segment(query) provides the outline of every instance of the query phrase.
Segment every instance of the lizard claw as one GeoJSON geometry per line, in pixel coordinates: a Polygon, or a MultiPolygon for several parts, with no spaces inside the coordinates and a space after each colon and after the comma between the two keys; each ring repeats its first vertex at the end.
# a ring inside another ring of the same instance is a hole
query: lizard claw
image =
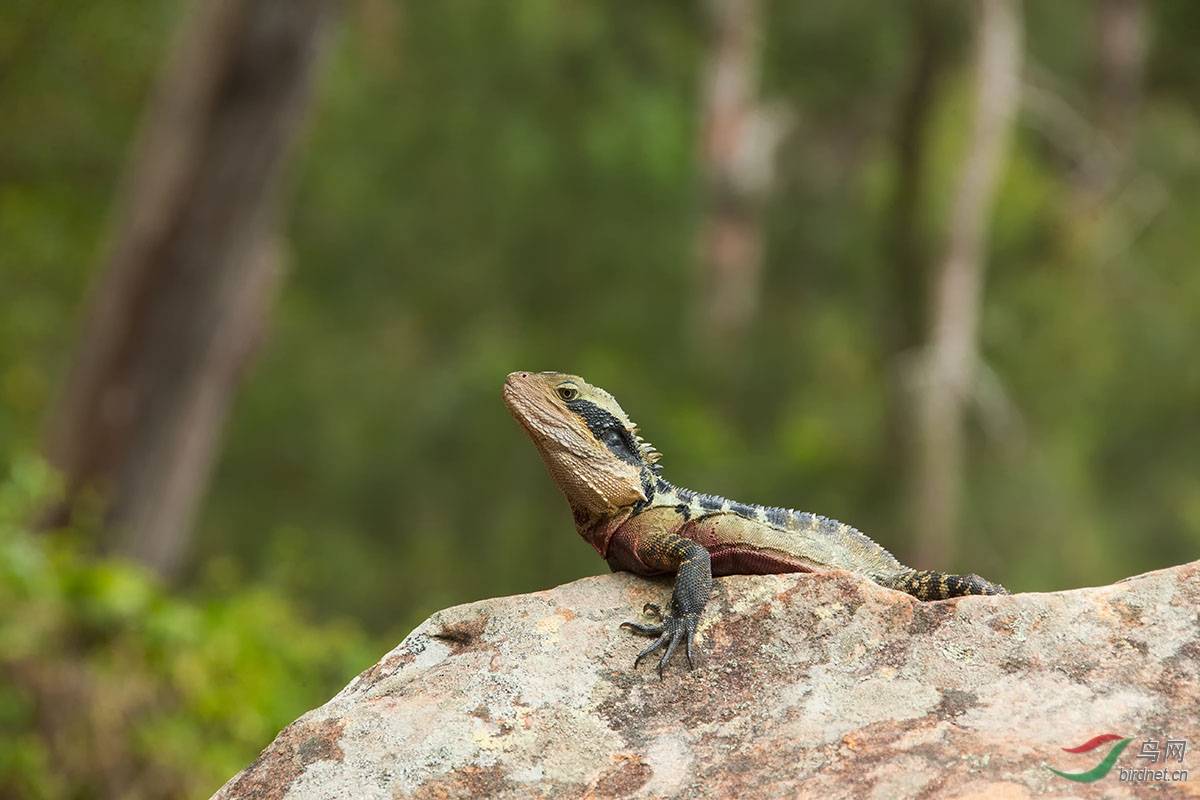
{"type": "Polygon", "coordinates": [[[632,622],[623,622],[619,627],[630,630],[637,634],[647,636],[658,636],[662,634],[663,630],[662,626],[650,626],[632,622]]]}
{"type": "Polygon", "coordinates": [[[656,669],[661,679],[665,668],[680,644],[684,645],[689,668],[694,667],[693,656],[693,642],[699,619],[699,614],[686,614],[677,616],[672,612],[661,618],[661,625],[651,626],[628,622],[624,623],[620,626],[641,635],[658,637],[653,642],[639,653],[635,659],[634,669],[638,667],[642,659],[660,650],[665,650],[659,660],[656,669]]]}
{"type": "Polygon", "coordinates": [[[630,630],[640,635],[659,637],[663,632],[663,628],[661,624],[663,620],[663,616],[660,607],[653,603],[646,603],[643,608],[643,615],[651,617],[660,623],[659,625],[648,625],[632,622],[627,622],[621,623],[620,627],[630,630]]]}

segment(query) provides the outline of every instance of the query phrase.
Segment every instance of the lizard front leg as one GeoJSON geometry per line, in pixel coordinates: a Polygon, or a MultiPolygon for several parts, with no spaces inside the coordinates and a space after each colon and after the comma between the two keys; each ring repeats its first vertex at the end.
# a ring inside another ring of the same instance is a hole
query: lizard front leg
{"type": "Polygon", "coordinates": [[[664,650],[656,668],[661,678],[665,666],[682,643],[689,665],[693,667],[693,651],[694,637],[702,614],[712,590],[712,576],[709,552],[696,542],[669,531],[655,530],[639,536],[633,544],[633,552],[642,563],[655,572],[675,572],[676,578],[669,608],[664,616],[654,604],[647,604],[643,611],[652,613],[660,620],[658,625],[645,625],[628,621],[621,626],[641,635],[657,637],[652,643],[637,655],[634,666],[636,670],[642,659],[658,651],[664,650]]]}

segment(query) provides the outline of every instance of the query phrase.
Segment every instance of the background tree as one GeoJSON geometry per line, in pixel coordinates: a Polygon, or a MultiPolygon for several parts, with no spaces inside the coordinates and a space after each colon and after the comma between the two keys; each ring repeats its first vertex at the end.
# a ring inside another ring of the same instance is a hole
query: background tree
{"type": "MultiPolygon", "coordinates": [[[[1142,0],[1103,0],[1095,5],[1094,60],[1093,95],[1096,116],[1101,130],[1118,153],[1120,162],[1127,161],[1137,112],[1141,96],[1146,48],[1145,6],[1142,0]]],[[[1097,176],[1092,179],[1103,185],[1113,179],[1097,176]]]]}
{"type": "Polygon", "coordinates": [[[946,251],[932,277],[929,333],[926,347],[918,359],[913,377],[916,393],[914,423],[914,511],[912,520],[916,564],[954,563],[963,487],[963,415],[981,377],[978,332],[983,297],[988,221],[997,190],[1020,94],[1021,21],[1019,0],[980,0],[977,25],[973,115],[950,213],[946,237],[946,251]]]}
{"type": "Polygon", "coordinates": [[[788,116],[782,108],[759,103],[759,63],[763,37],[761,26],[762,9],[758,0],[708,0],[705,5],[708,13],[710,36],[701,91],[700,157],[704,179],[700,233],[700,298],[692,333],[704,347],[728,353],[740,342],[759,307],[762,285],[762,207],[772,176],[775,150],[786,131],[788,116]]]}
{"type": "Polygon", "coordinates": [[[277,225],[280,179],[311,93],[313,66],[330,5],[324,0],[297,3],[268,0],[222,0],[198,4],[151,104],[126,179],[122,204],[104,267],[95,286],[74,365],[50,427],[48,454],[66,479],[67,499],[50,513],[50,522],[61,524],[87,491],[99,494],[109,548],[169,576],[178,569],[187,550],[195,509],[202,495],[234,390],[265,323],[281,272],[277,225]]]}

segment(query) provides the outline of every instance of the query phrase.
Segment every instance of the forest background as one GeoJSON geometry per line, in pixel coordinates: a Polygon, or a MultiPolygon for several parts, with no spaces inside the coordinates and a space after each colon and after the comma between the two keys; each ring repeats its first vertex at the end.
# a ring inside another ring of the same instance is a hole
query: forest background
{"type": "Polygon", "coordinates": [[[1200,5],[1191,0],[803,2],[614,3],[550,0],[421,2],[245,0],[61,3],[14,0],[0,7],[0,491],[0,797],[204,797],[249,760],[289,721],[345,684],[431,612],[455,603],[544,588],[603,570],[498,394],[505,373],[519,369],[572,371],[612,391],[659,449],[673,482],[751,502],[790,505],[852,522],[916,567],[978,572],[1020,592],[1098,584],[1195,558],[1200,541],[1200,5]]]}

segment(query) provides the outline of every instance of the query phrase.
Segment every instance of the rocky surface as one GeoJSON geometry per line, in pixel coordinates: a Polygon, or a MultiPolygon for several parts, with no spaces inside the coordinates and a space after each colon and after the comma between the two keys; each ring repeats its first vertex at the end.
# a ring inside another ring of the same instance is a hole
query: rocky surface
{"type": "Polygon", "coordinates": [[[703,632],[702,657],[690,673],[679,658],[661,681],[648,664],[633,672],[633,656],[645,642],[616,627],[649,601],[664,602],[670,584],[621,574],[589,578],[543,592],[468,604],[438,612],[334,698],[289,726],[255,761],[214,796],[226,800],[281,798],[614,797],[853,797],[857,798],[1200,797],[1200,561],[1098,588],[921,603],[845,573],[719,578],[703,632]],[[1119,770],[1146,765],[1137,759],[1143,740],[1186,739],[1185,762],[1168,765],[1196,773],[1188,782],[1121,781],[1119,770]],[[1063,752],[1105,732],[1134,739],[1107,776],[1093,783],[1069,782],[1046,769],[1083,772],[1099,763],[1112,744],[1078,754],[1063,752]]]}

